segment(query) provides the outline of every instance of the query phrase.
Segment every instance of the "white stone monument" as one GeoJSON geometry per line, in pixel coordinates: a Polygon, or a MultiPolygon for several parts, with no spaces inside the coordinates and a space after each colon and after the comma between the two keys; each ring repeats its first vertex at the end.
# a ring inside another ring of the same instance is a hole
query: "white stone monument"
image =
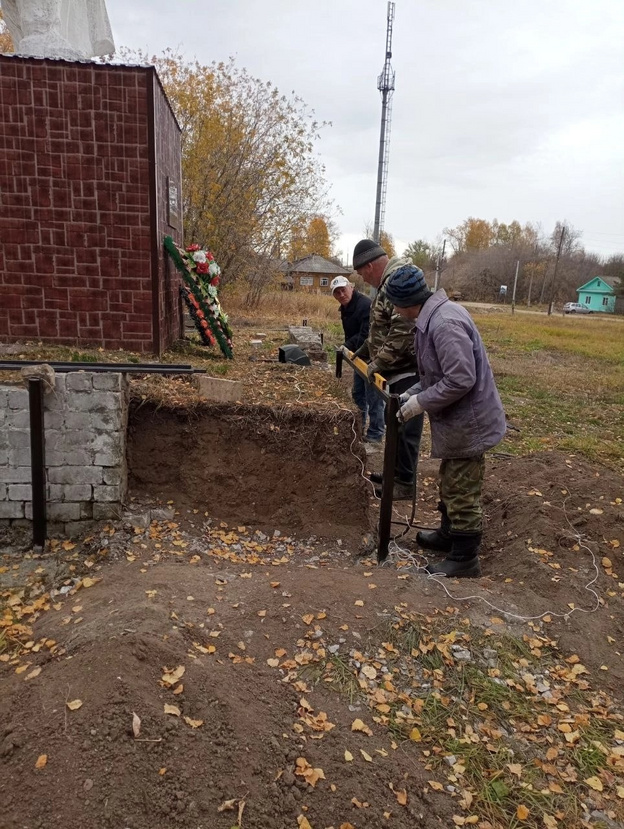
{"type": "Polygon", "coordinates": [[[13,40],[16,54],[40,57],[55,57],[73,60],[88,59],[97,56],[111,55],[115,50],[111,28],[104,0],[0,0],[4,18],[13,40]]]}

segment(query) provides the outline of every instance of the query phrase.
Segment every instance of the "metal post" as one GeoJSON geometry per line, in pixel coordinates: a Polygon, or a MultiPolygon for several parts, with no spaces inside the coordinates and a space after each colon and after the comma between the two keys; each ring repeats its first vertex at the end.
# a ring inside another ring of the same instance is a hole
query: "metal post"
{"type": "Polygon", "coordinates": [[[380,507],[377,560],[382,563],[388,556],[391,533],[393,498],[395,471],[398,443],[398,435],[399,423],[397,417],[399,406],[399,397],[395,395],[390,395],[387,401],[386,412],[386,438],[384,456],[382,492],[380,507]]]}
{"type": "Polygon", "coordinates": [[[516,292],[518,278],[519,270],[519,260],[517,260],[513,289],[512,300],[512,306],[511,310],[513,315],[515,310],[516,292]]]}
{"type": "Polygon", "coordinates": [[[342,376],[343,358],[343,353],[341,349],[336,349],[336,371],[335,375],[339,380],[342,376]]]}
{"type": "Polygon", "coordinates": [[[43,398],[44,394],[43,381],[39,379],[30,379],[28,384],[30,424],[32,494],[33,546],[45,547],[47,531],[46,473],[45,466],[45,442],[43,398]]]}

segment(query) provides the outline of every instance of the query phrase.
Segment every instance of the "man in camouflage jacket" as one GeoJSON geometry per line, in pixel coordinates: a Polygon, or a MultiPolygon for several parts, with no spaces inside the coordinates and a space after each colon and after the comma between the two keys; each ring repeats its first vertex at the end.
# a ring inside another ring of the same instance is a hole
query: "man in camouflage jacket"
{"type": "MultiPolygon", "coordinates": [[[[412,261],[399,257],[389,258],[383,248],[371,240],[366,239],[359,242],[355,247],[353,257],[353,267],[364,280],[376,290],[370,313],[370,328],[368,338],[355,354],[369,362],[368,373],[369,379],[377,372],[387,379],[390,393],[400,394],[416,384],[419,378],[414,345],[414,324],[395,312],[393,304],[386,297],[385,285],[393,273],[412,261]]],[[[394,499],[411,499],[417,470],[418,456],[423,425],[423,416],[413,418],[400,429],[398,445],[394,499]]],[[[381,476],[372,473],[371,480],[381,484],[381,476]]]]}

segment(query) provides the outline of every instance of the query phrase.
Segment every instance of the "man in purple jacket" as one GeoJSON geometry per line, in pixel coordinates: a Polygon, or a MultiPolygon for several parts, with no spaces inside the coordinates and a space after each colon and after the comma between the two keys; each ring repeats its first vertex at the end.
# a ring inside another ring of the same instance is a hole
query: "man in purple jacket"
{"type": "Polygon", "coordinates": [[[409,265],[394,273],[387,284],[387,296],[399,314],[415,322],[415,343],[421,382],[400,396],[402,405],[397,417],[404,422],[424,412],[429,416],[432,440],[432,456],[441,459],[438,509],[443,514],[440,528],[432,532],[419,532],[416,539],[422,547],[446,553],[446,558],[437,564],[427,565],[428,573],[453,577],[475,577],[480,575],[478,552],[482,536],[482,511],[480,501],[485,467],[484,452],[499,443],[506,431],[505,415],[484,346],[475,324],[465,308],[449,300],[444,290],[430,293],[421,270],[409,265]]]}

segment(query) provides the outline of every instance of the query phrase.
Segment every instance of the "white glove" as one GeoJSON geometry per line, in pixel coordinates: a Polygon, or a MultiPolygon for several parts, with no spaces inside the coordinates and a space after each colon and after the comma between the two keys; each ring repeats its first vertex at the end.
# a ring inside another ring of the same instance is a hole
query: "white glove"
{"type": "Polygon", "coordinates": [[[397,413],[397,418],[401,423],[405,423],[414,417],[422,414],[424,410],[418,401],[418,395],[410,395],[407,400],[403,401],[404,394],[400,396],[401,407],[397,413]]]}

